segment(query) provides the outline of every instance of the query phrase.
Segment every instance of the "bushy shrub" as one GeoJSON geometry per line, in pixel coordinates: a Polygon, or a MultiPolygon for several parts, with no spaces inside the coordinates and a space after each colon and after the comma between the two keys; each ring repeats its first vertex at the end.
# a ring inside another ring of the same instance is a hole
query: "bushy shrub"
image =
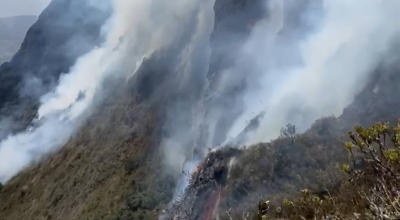
{"type": "Polygon", "coordinates": [[[257,220],[276,219],[369,219],[380,219],[385,220],[396,219],[400,219],[400,166],[400,122],[395,128],[390,128],[388,123],[377,123],[370,127],[365,128],[360,126],[355,127],[355,132],[349,132],[350,141],[343,144],[350,154],[349,164],[342,164],[342,170],[348,176],[347,180],[342,182],[339,190],[332,194],[328,191],[323,195],[312,192],[306,189],[301,191],[301,196],[295,201],[284,199],[281,205],[272,208],[267,200],[261,200],[258,207],[258,213],[255,215],[257,220]]]}

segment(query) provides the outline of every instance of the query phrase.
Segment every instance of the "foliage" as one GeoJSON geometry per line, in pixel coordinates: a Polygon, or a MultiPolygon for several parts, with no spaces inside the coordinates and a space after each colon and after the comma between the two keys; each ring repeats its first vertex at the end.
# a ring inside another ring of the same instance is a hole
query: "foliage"
{"type": "Polygon", "coordinates": [[[293,201],[286,199],[274,209],[270,208],[270,201],[261,200],[259,204],[258,212],[256,216],[256,220],[273,219],[383,219],[400,219],[400,190],[399,192],[400,176],[399,164],[400,162],[400,120],[398,126],[390,129],[388,123],[377,123],[370,127],[365,128],[360,126],[355,127],[355,132],[349,132],[350,141],[344,143],[344,147],[350,154],[349,164],[342,164],[342,170],[348,176],[347,180],[342,182],[339,190],[332,194],[328,191],[324,196],[318,194],[307,189],[301,191],[301,195],[298,200],[293,201]]]}
{"type": "Polygon", "coordinates": [[[344,165],[344,171],[348,173],[351,182],[356,188],[361,197],[367,201],[372,216],[376,219],[396,219],[400,218],[400,173],[399,166],[400,160],[399,156],[400,152],[400,120],[397,127],[390,129],[388,123],[378,123],[368,128],[359,126],[355,128],[355,133],[351,132],[349,134],[351,141],[345,143],[346,150],[350,151],[352,168],[348,165],[344,165]]]}
{"type": "MultiPolygon", "coordinates": [[[[220,220],[229,219],[225,211],[231,209],[229,215],[234,219],[242,219],[243,213],[250,212],[250,216],[246,219],[253,219],[256,212],[254,205],[262,198],[269,198],[271,207],[270,212],[280,206],[281,201],[285,198],[293,200],[297,197],[297,193],[302,189],[307,188],[319,195],[325,195],[327,190],[331,192],[338,189],[340,181],[344,179],[344,174],[341,170],[337,162],[341,163],[347,161],[346,152],[341,146],[341,127],[340,121],[333,117],[326,117],[316,121],[310,130],[303,134],[296,134],[293,132],[286,132],[291,135],[283,136],[269,143],[261,143],[250,147],[246,147],[241,155],[236,157],[234,165],[231,167],[228,184],[224,188],[222,192],[223,196],[220,203],[219,210],[222,210],[219,214],[220,220]]],[[[294,126],[288,126],[282,129],[288,131],[295,131],[294,126]]]]}
{"type": "Polygon", "coordinates": [[[297,130],[296,126],[291,124],[287,124],[286,127],[282,128],[281,128],[280,132],[280,136],[278,137],[283,138],[288,138],[292,140],[292,144],[293,143],[296,136],[296,132],[297,130]]]}

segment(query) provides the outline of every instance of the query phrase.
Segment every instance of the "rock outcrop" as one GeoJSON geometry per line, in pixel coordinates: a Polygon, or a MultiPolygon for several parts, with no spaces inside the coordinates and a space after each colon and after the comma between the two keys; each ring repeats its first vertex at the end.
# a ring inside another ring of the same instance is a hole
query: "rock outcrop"
{"type": "Polygon", "coordinates": [[[221,196],[221,192],[227,183],[229,170],[232,159],[236,156],[240,155],[242,151],[236,148],[231,148],[227,147],[210,153],[205,159],[193,172],[189,178],[190,185],[185,190],[184,194],[177,198],[175,203],[167,215],[162,217],[162,219],[169,220],[213,220],[221,196]]]}

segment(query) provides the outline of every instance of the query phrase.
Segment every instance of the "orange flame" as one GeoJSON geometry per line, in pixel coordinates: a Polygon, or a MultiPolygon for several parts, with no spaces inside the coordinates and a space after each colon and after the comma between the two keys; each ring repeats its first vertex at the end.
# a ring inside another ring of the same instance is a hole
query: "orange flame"
{"type": "Polygon", "coordinates": [[[212,220],[216,213],[220,199],[221,195],[219,189],[218,191],[214,191],[209,194],[211,195],[209,195],[204,208],[204,212],[205,214],[203,219],[206,220],[212,220]]]}

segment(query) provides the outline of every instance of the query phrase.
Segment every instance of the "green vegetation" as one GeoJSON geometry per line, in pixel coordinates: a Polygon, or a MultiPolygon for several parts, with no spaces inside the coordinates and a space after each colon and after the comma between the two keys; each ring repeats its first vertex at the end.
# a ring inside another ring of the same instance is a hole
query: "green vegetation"
{"type": "MultiPolygon", "coordinates": [[[[279,138],[269,143],[262,143],[243,149],[237,154],[228,175],[228,181],[221,191],[221,198],[217,212],[221,220],[298,219],[398,219],[400,215],[398,184],[400,156],[400,125],[391,129],[387,123],[378,123],[370,127],[356,127],[354,132],[346,134],[343,124],[337,117],[327,117],[316,121],[310,130],[302,134],[296,134],[296,126],[290,125],[283,128],[279,138]]],[[[48,219],[53,219],[57,212],[63,208],[85,204],[81,210],[70,215],[65,219],[157,219],[171,199],[175,183],[174,177],[163,172],[161,161],[163,156],[150,150],[156,148],[157,144],[150,141],[157,131],[142,129],[136,132],[123,133],[119,143],[113,134],[107,135],[108,128],[96,126],[98,134],[86,133],[94,131],[86,128],[78,140],[84,142],[85,148],[70,147],[63,150],[59,155],[45,162],[47,166],[35,168],[18,177],[19,181],[13,181],[3,189],[0,199],[5,198],[7,202],[0,206],[7,217],[30,216],[35,213],[48,219]],[[68,170],[87,164],[87,170],[76,176],[67,175],[68,170]],[[39,178],[40,169],[55,169],[56,175],[50,175],[39,178]],[[48,205],[35,207],[27,201],[45,196],[39,203],[48,205]],[[43,184],[51,183],[52,194],[45,194],[43,184]],[[101,150],[101,158],[90,152],[94,149],[101,150]],[[78,203],[80,198],[85,198],[83,203],[78,203]],[[91,178],[92,173],[96,174],[96,179],[91,178]],[[21,181],[27,185],[18,185],[21,181]],[[91,143],[97,139],[101,142],[91,143]],[[77,193],[83,197],[76,197],[77,193]],[[69,158],[67,164],[65,158],[69,158]]],[[[156,115],[150,114],[139,122],[147,128],[155,128],[156,115]]],[[[120,124],[124,121],[121,113],[119,109],[114,109],[114,113],[109,115],[112,124],[120,124]]],[[[222,149],[220,155],[230,157],[222,149]]],[[[72,142],[71,146],[79,146],[76,142],[72,142]]]]}
{"type": "Polygon", "coordinates": [[[349,132],[350,141],[344,143],[344,147],[348,151],[350,156],[349,163],[342,165],[342,171],[346,177],[340,184],[339,189],[322,195],[307,189],[301,190],[301,194],[297,200],[283,199],[281,204],[275,204],[274,209],[270,201],[266,200],[261,200],[258,207],[257,220],[272,219],[386,219],[400,219],[400,197],[399,184],[400,172],[399,168],[400,160],[400,121],[397,127],[390,129],[388,123],[377,123],[370,127],[366,128],[359,126],[355,128],[355,132],[349,132]]]}
{"type": "MultiPolygon", "coordinates": [[[[230,171],[228,182],[221,193],[223,195],[220,202],[219,213],[220,218],[229,220],[229,216],[226,215],[226,210],[230,210],[230,216],[234,219],[242,219],[243,212],[257,213],[257,207],[253,205],[258,203],[260,199],[267,198],[270,202],[269,206],[271,207],[268,213],[269,217],[273,216],[271,210],[280,207],[283,199],[296,200],[300,191],[306,188],[318,195],[323,196],[329,192],[332,193],[339,190],[340,182],[345,179],[345,175],[341,170],[340,164],[347,162],[346,150],[341,146],[345,140],[342,121],[334,117],[326,117],[316,121],[308,131],[302,134],[295,134],[295,126],[290,125],[282,129],[281,136],[277,139],[269,143],[262,143],[246,148],[240,155],[235,158],[235,162],[230,171]]],[[[253,219],[254,215],[250,215],[248,219],[253,219]]]]}
{"type": "Polygon", "coordinates": [[[297,130],[296,126],[291,124],[287,124],[286,127],[281,129],[280,132],[280,138],[289,138],[293,141],[291,142],[294,143],[294,140],[296,136],[296,132],[297,130]]]}
{"type": "Polygon", "coordinates": [[[63,220],[91,219],[100,220],[150,219],[157,219],[157,215],[171,199],[175,183],[172,176],[164,172],[161,161],[163,157],[157,150],[161,116],[154,110],[147,107],[145,112],[143,106],[133,104],[132,97],[122,88],[114,92],[120,92],[106,100],[98,110],[80,130],[73,139],[68,142],[64,148],[39,164],[21,173],[6,184],[0,194],[0,219],[40,219],[53,220],[62,216],[63,220]],[[120,99],[112,98],[116,96],[120,99]]]}

